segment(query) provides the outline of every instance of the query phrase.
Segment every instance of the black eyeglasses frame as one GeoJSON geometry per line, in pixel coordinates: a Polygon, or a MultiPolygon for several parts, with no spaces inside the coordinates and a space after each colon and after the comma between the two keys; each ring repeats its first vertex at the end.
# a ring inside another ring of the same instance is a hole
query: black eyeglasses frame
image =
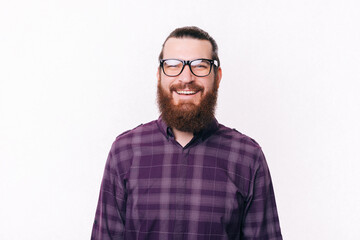
{"type": "Polygon", "coordinates": [[[190,70],[192,74],[198,77],[205,77],[209,75],[211,72],[213,64],[215,68],[216,67],[220,67],[218,66],[218,62],[217,60],[201,58],[192,60],[184,60],[172,58],[170,59],[160,59],[160,66],[162,70],[165,75],[171,77],[175,77],[180,75],[184,69],[186,65],[188,65],[190,70]],[[206,75],[200,76],[196,74],[192,71],[191,64],[193,62],[200,60],[206,60],[210,62],[210,69],[208,74],[206,75]],[[163,66],[164,62],[168,60],[177,60],[181,62],[182,62],[183,65],[181,70],[179,74],[175,75],[170,75],[166,74],[163,66]]]}

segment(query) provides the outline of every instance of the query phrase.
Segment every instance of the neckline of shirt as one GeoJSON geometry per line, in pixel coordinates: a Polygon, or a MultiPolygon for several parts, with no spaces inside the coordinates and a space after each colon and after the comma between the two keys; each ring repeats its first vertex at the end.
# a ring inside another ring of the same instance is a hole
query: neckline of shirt
{"type": "MultiPolygon", "coordinates": [[[[213,133],[219,128],[219,124],[215,117],[204,129],[197,133],[194,133],[194,137],[195,137],[198,139],[204,140],[213,133]]],[[[167,139],[172,138],[174,138],[174,135],[171,127],[167,125],[160,115],[157,121],[156,121],[158,126],[160,130],[167,139]]]]}

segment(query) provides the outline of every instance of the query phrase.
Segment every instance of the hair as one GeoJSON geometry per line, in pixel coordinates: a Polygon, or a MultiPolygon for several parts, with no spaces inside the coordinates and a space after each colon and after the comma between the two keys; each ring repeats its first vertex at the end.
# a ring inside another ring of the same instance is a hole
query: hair
{"type": "MultiPolygon", "coordinates": [[[[218,55],[218,47],[216,41],[205,31],[195,26],[187,26],[185,27],[177,28],[173,31],[169,35],[164,42],[162,46],[162,49],[159,55],[159,62],[163,57],[163,53],[165,44],[169,38],[187,38],[185,37],[202,40],[206,40],[210,42],[212,46],[212,58],[213,60],[217,60],[218,64],[219,67],[220,65],[220,61],[218,55]]],[[[217,71],[217,68],[214,64],[214,70],[217,71]]]]}

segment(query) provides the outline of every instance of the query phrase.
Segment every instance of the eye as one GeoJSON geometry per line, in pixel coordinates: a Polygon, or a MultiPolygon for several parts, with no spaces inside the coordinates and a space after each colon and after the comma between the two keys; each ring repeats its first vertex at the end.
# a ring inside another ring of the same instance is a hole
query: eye
{"type": "Polygon", "coordinates": [[[182,66],[182,62],[178,60],[173,59],[169,59],[169,60],[164,61],[164,66],[168,68],[177,68],[181,66],[182,66]]]}
{"type": "Polygon", "coordinates": [[[206,69],[210,67],[210,62],[207,60],[200,59],[198,60],[194,60],[191,64],[192,68],[202,69],[206,69]]]}

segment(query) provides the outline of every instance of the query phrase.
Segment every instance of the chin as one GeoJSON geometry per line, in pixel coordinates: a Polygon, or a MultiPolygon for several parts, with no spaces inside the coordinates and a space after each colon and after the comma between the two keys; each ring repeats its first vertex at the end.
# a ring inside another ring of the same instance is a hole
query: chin
{"type": "Polygon", "coordinates": [[[180,99],[174,100],[174,98],[172,102],[174,105],[187,104],[199,105],[200,101],[201,100],[195,99],[180,99]]]}

